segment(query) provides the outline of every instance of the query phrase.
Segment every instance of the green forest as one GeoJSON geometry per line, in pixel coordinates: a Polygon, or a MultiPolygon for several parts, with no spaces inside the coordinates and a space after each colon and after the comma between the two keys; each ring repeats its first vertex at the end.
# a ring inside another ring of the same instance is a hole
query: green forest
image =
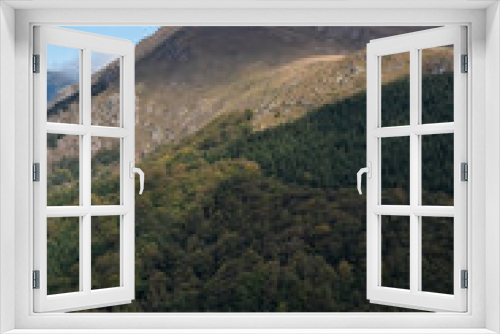
{"type": "MultiPolygon", "coordinates": [[[[253,110],[237,111],[219,116],[203,128],[178,143],[159,147],[139,164],[147,176],[143,196],[136,194],[136,299],[130,304],[95,310],[102,312],[326,312],[407,311],[402,309],[371,304],[366,298],[366,203],[364,195],[359,195],[356,188],[356,173],[366,162],[366,94],[362,93],[335,104],[327,104],[292,122],[256,132],[252,126],[253,110]]],[[[430,218],[423,222],[423,286],[426,291],[453,293],[453,221],[446,218],[430,218]]],[[[64,218],[48,223],[48,290],[51,294],[78,290],[78,221],[64,218]]],[[[423,139],[423,197],[427,204],[453,205],[453,181],[444,170],[453,170],[453,139],[438,135],[423,139]]],[[[117,286],[119,282],[119,225],[117,217],[100,217],[92,227],[92,287],[97,288],[117,286]]],[[[409,224],[404,217],[384,217],[382,221],[383,286],[408,288],[409,283],[409,224]]],[[[382,197],[385,204],[407,204],[409,188],[409,142],[405,137],[382,140],[382,197]]],[[[120,178],[112,164],[116,161],[117,149],[102,150],[92,185],[93,198],[100,203],[116,203],[120,178]]],[[[52,167],[59,171],[49,176],[48,202],[55,204],[77,201],[78,191],[73,180],[78,179],[78,164],[70,159],[62,159],[52,167]]],[[[422,92],[430,111],[427,122],[439,122],[453,117],[453,97],[436,89],[422,92]]],[[[382,123],[386,119],[399,124],[409,118],[400,104],[390,100],[383,102],[382,123]]],[[[383,91],[409,101],[408,77],[385,85],[383,91]]],[[[424,76],[422,86],[449,89],[453,82],[452,74],[424,76]]],[[[48,147],[58,147],[58,137],[48,137],[48,147]]]]}

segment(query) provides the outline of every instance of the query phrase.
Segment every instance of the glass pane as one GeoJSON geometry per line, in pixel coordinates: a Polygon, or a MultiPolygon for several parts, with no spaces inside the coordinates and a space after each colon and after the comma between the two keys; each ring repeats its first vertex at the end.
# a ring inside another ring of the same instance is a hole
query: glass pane
{"type": "Polygon", "coordinates": [[[382,286],[404,289],[410,289],[410,217],[406,216],[381,216],[381,222],[382,226],[381,231],[381,244],[382,256],[381,260],[382,268],[382,286]]]}
{"type": "Polygon", "coordinates": [[[71,48],[52,45],[47,45],[47,122],[66,123],[78,124],[80,119],[79,107],[80,89],[79,85],[80,65],[80,58],[81,50],[71,48]]]}
{"type": "Polygon", "coordinates": [[[438,135],[427,135],[421,137],[422,153],[421,151],[422,163],[422,205],[430,205],[453,206],[454,202],[453,196],[454,192],[454,134],[440,134],[438,135]]]}
{"type": "Polygon", "coordinates": [[[382,192],[381,197],[383,205],[409,205],[409,186],[410,180],[409,161],[410,137],[391,137],[381,139],[381,150],[382,154],[381,169],[381,178],[382,192]]]}
{"type": "Polygon", "coordinates": [[[453,294],[454,252],[454,222],[453,218],[447,217],[421,217],[422,262],[422,291],[450,294],[453,294]]]}
{"type": "Polygon", "coordinates": [[[92,217],[91,236],[92,254],[91,258],[92,272],[92,289],[100,289],[120,286],[120,216],[105,216],[101,217],[92,217]]]}
{"type": "Polygon", "coordinates": [[[95,52],[91,52],[92,84],[91,119],[91,125],[112,126],[116,127],[120,126],[120,60],[118,56],[95,52]]]}
{"type": "Polygon", "coordinates": [[[410,125],[410,52],[404,53],[382,56],[381,59],[381,80],[382,84],[381,91],[381,126],[385,127],[392,126],[410,125]]]}
{"type": "Polygon", "coordinates": [[[68,217],[66,218],[47,218],[47,294],[55,294],[73,292],[79,291],[79,227],[80,217],[68,217]]]}
{"type": "Polygon", "coordinates": [[[79,136],[75,135],[47,134],[47,206],[79,205],[79,176],[79,136]]]}
{"type": "Polygon", "coordinates": [[[92,137],[91,144],[92,148],[92,161],[91,165],[92,173],[92,184],[91,186],[92,196],[91,205],[120,205],[120,138],[96,137],[92,137]]]}
{"type": "Polygon", "coordinates": [[[453,122],[454,118],[454,60],[453,45],[426,49],[421,50],[422,68],[422,81],[421,85],[422,89],[422,123],[453,122]]]}

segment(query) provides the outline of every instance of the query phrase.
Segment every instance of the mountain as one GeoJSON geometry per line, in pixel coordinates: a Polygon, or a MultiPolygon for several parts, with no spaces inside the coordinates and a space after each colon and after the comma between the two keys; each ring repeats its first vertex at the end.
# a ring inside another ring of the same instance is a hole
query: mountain
{"type": "MultiPolygon", "coordinates": [[[[357,194],[355,175],[366,157],[366,88],[365,39],[408,31],[397,28],[246,28],[165,28],[137,47],[137,149],[141,167],[146,175],[145,193],[136,197],[136,298],[131,304],[95,310],[99,312],[392,312],[405,310],[371,304],[366,299],[366,198],[357,194]]],[[[441,222],[426,226],[423,267],[426,291],[450,291],[453,262],[449,258],[453,225],[441,222]]],[[[60,156],[60,151],[75,146],[67,136],[50,138],[51,169],[56,173],[48,179],[48,201],[53,205],[78,204],[78,152],[60,156]]],[[[101,217],[97,235],[92,237],[92,284],[109,287],[119,285],[118,225],[112,223],[113,217],[101,217]]],[[[423,98],[435,108],[428,122],[435,122],[452,111],[453,97],[445,91],[454,83],[449,58],[450,50],[436,49],[426,55],[423,86],[446,88],[427,92],[423,98]]],[[[92,203],[115,204],[119,197],[118,146],[102,145],[92,153],[92,203]]],[[[408,231],[402,223],[382,238],[384,252],[388,248],[390,255],[384,257],[383,281],[399,286],[409,284],[408,231]]],[[[58,243],[49,241],[49,270],[48,286],[52,293],[78,289],[78,246],[58,252],[58,243]]],[[[453,150],[449,140],[428,144],[423,155],[427,162],[439,156],[439,166],[427,165],[422,180],[436,180],[438,187],[422,195],[450,206],[453,189],[442,170],[448,169],[453,150]]],[[[408,146],[404,142],[396,149],[382,151],[382,159],[389,162],[384,171],[383,197],[398,203],[409,197],[404,177],[409,169],[408,146]]],[[[385,64],[392,70],[383,79],[383,94],[409,100],[409,63],[400,55],[393,55],[385,64]]],[[[116,64],[111,64],[93,78],[93,100],[101,102],[97,114],[104,118],[112,111],[116,90],[116,64]]],[[[50,118],[57,120],[74,111],[70,94],[54,103],[50,118]]],[[[73,224],[56,224],[49,232],[65,241],[78,234],[73,224]]],[[[383,117],[401,123],[405,118],[397,104],[384,105],[383,117]]]]}
{"type": "MultiPolygon", "coordinates": [[[[366,299],[366,236],[365,197],[356,192],[355,173],[365,158],[365,126],[366,94],[362,92],[341,102],[325,105],[290,123],[254,132],[252,121],[254,115],[251,111],[222,114],[196,133],[187,136],[177,144],[165,145],[146,157],[142,165],[147,176],[144,195],[136,197],[136,299],[130,304],[95,311],[132,312],[364,312],[377,311],[392,312],[405,310],[371,304],[366,299]]],[[[426,227],[425,254],[423,264],[426,286],[431,291],[448,291],[452,285],[449,236],[453,234],[453,225],[441,223],[426,227]]],[[[400,223],[382,242],[392,255],[387,257],[383,274],[396,284],[406,286],[410,275],[406,257],[408,233],[400,223]]],[[[103,253],[96,255],[94,278],[104,286],[118,285],[116,254],[110,244],[118,230],[93,238],[93,245],[103,253]]],[[[383,196],[395,201],[408,197],[408,189],[397,185],[404,184],[401,176],[407,175],[410,164],[392,151],[383,151],[383,161],[404,162],[390,173],[392,186],[383,189],[383,196]]],[[[78,266],[74,265],[74,251],[66,252],[48,267],[58,269],[49,280],[53,292],[65,287],[64,278],[78,276],[78,266]]],[[[110,192],[110,185],[118,183],[119,176],[116,172],[93,181],[93,196],[105,203],[116,202],[116,192],[110,192]]],[[[426,154],[447,162],[453,153],[450,141],[428,148],[426,154]]],[[[453,190],[448,181],[441,192],[426,193],[427,198],[450,200],[453,190]]],[[[445,113],[450,110],[450,96],[438,93],[437,110],[445,113]]],[[[386,84],[386,91],[405,92],[408,78],[386,84]]],[[[50,196],[64,200],[74,191],[71,187],[62,187],[50,196]]],[[[442,77],[431,76],[424,78],[424,85],[435,85],[437,80],[449,81],[452,75],[442,77]]],[[[398,107],[387,108],[388,118],[403,119],[398,107]]],[[[444,180],[440,170],[424,177],[444,180]]],[[[408,147],[402,147],[401,152],[408,152],[408,147]]]]}
{"type": "MultiPolygon", "coordinates": [[[[276,122],[274,115],[277,109],[290,109],[289,115],[296,111],[303,115],[304,110],[313,109],[334,98],[341,99],[363,89],[365,79],[363,50],[369,40],[424,29],[428,27],[184,27],[178,28],[164,27],[136,46],[136,150],[138,160],[153,151],[156,146],[168,142],[175,142],[189,134],[195,132],[217,115],[227,112],[251,109],[262,115],[255,120],[257,128],[264,128],[276,122]],[[344,87],[326,98],[323,93],[331,91],[330,86],[338,87],[340,82],[344,87]]],[[[118,66],[116,62],[110,64],[92,78],[93,117],[107,124],[116,124],[117,105],[105,101],[116,101],[118,94],[118,66]]],[[[75,91],[56,100],[49,110],[49,119],[55,121],[75,119],[76,107],[77,95],[75,91]]]]}
{"type": "Polygon", "coordinates": [[[78,81],[78,77],[73,76],[69,73],[65,71],[47,71],[47,100],[49,104],[58,98],[57,93],[63,88],[74,84],[78,81]]]}

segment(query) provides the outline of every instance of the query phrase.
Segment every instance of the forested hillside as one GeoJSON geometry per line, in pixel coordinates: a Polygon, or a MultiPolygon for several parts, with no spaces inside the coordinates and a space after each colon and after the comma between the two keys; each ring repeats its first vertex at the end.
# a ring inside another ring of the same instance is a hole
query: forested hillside
{"type": "MultiPolygon", "coordinates": [[[[366,297],[366,201],[356,190],[356,172],[366,164],[366,44],[369,40],[428,28],[422,27],[163,27],[136,47],[136,161],[146,174],[145,194],[136,196],[136,298],[131,304],[100,309],[95,312],[329,312],[406,311],[402,309],[370,304],[366,297]]],[[[48,222],[48,294],[79,290],[79,218],[51,218],[48,222]]],[[[425,123],[453,121],[453,60],[451,48],[428,49],[422,55],[422,97],[425,123]]],[[[48,205],[79,205],[79,136],[50,134],[47,138],[48,156],[48,205]]],[[[448,218],[428,218],[422,223],[424,291],[452,293],[453,222],[448,218]]],[[[453,141],[450,134],[422,137],[422,197],[425,205],[453,205],[453,179],[449,177],[453,164],[453,141]]],[[[119,286],[119,217],[92,217],[92,289],[119,286]]],[[[409,284],[409,225],[405,217],[382,218],[382,285],[407,288],[409,284]]],[[[114,138],[92,138],[92,205],[119,204],[119,141],[114,138]]],[[[382,76],[382,124],[407,124],[409,117],[409,59],[400,54],[387,57],[383,62],[387,70],[382,76]]],[[[403,204],[409,199],[409,139],[396,137],[382,140],[382,199],[385,204],[403,204]]],[[[92,76],[92,125],[118,125],[118,62],[113,62],[92,76]]],[[[47,112],[49,122],[78,122],[78,87],[67,86],[56,92],[47,112]]]]}
{"type": "MultiPolygon", "coordinates": [[[[370,304],[366,297],[366,238],[365,197],[358,194],[356,188],[356,172],[365,163],[366,94],[361,92],[340,102],[324,105],[291,122],[259,131],[254,130],[255,111],[247,110],[221,115],[200,130],[175,144],[158,146],[140,164],[146,175],[145,194],[136,196],[136,298],[131,304],[104,309],[100,311],[171,312],[319,312],[404,311],[400,309],[370,304]]],[[[427,230],[429,237],[425,239],[427,252],[423,265],[427,273],[425,286],[430,291],[450,291],[453,264],[449,259],[451,224],[434,224],[427,230]]],[[[93,285],[104,287],[117,285],[117,225],[109,219],[108,230],[99,232],[92,241],[97,252],[93,258],[93,285]]],[[[394,224],[395,229],[383,239],[383,249],[391,252],[384,263],[383,281],[395,286],[408,286],[408,229],[394,224]]],[[[383,197],[396,201],[409,196],[404,179],[409,167],[408,147],[403,143],[397,150],[383,150],[383,161],[388,161],[383,197]]],[[[49,269],[55,280],[49,280],[49,291],[62,292],[65,285],[78,286],[77,248],[64,253],[55,251],[61,245],[49,243],[49,251],[59,256],[49,259],[49,269]]],[[[94,176],[93,191],[95,199],[103,203],[114,203],[119,177],[110,159],[100,159],[105,177],[94,176]]],[[[441,180],[440,192],[432,191],[426,195],[429,200],[451,201],[453,184],[443,178],[438,168],[423,177],[441,180]]],[[[426,147],[429,160],[438,155],[448,162],[453,154],[452,143],[437,141],[426,147]]],[[[441,115],[452,113],[452,96],[434,93],[432,102],[441,115]]],[[[49,194],[51,201],[66,200],[74,191],[69,182],[51,183],[59,190],[49,194]]],[[[425,75],[424,85],[449,86],[453,80],[451,75],[425,75]]],[[[408,94],[406,77],[385,85],[385,90],[408,94]]],[[[68,181],[74,178],[71,159],[55,162],[68,181]]],[[[60,223],[60,230],[50,230],[68,241],[73,232],[60,223]]],[[[384,109],[388,118],[404,117],[398,107],[384,109]]],[[[99,152],[103,157],[116,155],[116,149],[110,147],[99,152]]],[[[55,138],[51,144],[56,146],[61,139],[55,138]]]]}

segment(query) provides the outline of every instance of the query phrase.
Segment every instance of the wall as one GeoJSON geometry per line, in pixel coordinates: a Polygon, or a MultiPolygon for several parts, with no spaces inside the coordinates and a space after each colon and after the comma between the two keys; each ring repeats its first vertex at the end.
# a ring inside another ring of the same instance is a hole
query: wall
{"type": "Polygon", "coordinates": [[[484,287],[471,279],[469,292],[475,291],[472,301],[472,316],[443,314],[428,317],[425,313],[408,316],[358,315],[354,317],[342,315],[322,315],[306,316],[296,315],[273,317],[264,316],[232,315],[226,317],[219,315],[208,316],[202,315],[185,316],[177,314],[156,317],[146,316],[129,316],[103,317],[86,315],[72,316],[53,314],[45,316],[29,317],[26,311],[31,308],[30,298],[32,290],[29,286],[31,270],[30,256],[31,218],[29,210],[30,204],[30,168],[30,127],[31,109],[29,104],[30,22],[49,24],[61,22],[128,24],[149,22],[168,25],[198,25],[202,23],[208,25],[267,25],[271,23],[279,25],[310,25],[312,21],[319,25],[326,25],[359,22],[369,25],[379,22],[424,22],[428,24],[470,22],[472,26],[474,76],[473,80],[474,90],[474,125],[471,130],[477,138],[473,143],[476,171],[470,170],[470,177],[475,179],[473,195],[475,199],[472,216],[476,231],[472,236],[474,247],[471,251],[474,261],[470,272],[483,272],[485,262],[480,260],[484,259],[484,164],[484,84],[484,34],[485,22],[484,11],[427,10],[397,11],[373,10],[340,11],[336,10],[277,10],[169,10],[97,11],[81,10],[19,11],[16,17],[16,52],[17,56],[16,81],[16,166],[18,173],[16,179],[16,217],[17,301],[16,323],[19,328],[59,328],[63,329],[92,327],[97,328],[136,328],[138,324],[144,322],[150,328],[232,328],[257,327],[264,328],[338,328],[352,326],[367,328],[398,328],[409,326],[424,328],[472,327],[481,329],[484,325],[484,287]]]}
{"type": "Polygon", "coordinates": [[[0,333],[14,328],[14,277],[14,239],[14,214],[15,210],[14,199],[15,184],[14,179],[15,150],[13,145],[14,139],[15,116],[14,109],[14,92],[15,46],[15,11],[8,5],[0,2],[0,124],[0,274],[0,333]]]}
{"type": "Polygon", "coordinates": [[[491,6],[487,9],[486,24],[486,68],[491,75],[486,76],[486,118],[488,121],[486,124],[486,142],[485,149],[486,169],[485,174],[489,180],[486,184],[486,254],[497,254],[495,265],[486,266],[486,304],[486,327],[496,332],[500,332],[500,323],[498,314],[500,314],[499,302],[500,298],[500,263],[498,255],[500,254],[500,246],[497,241],[500,233],[499,223],[500,217],[500,208],[498,204],[500,199],[500,175],[498,167],[500,162],[500,153],[499,149],[500,141],[499,125],[500,119],[499,113],[500,101],[498,90],[500,82],[500,68],[499,64],[500,50],[500,8],[498,3],[491,6]]]}

